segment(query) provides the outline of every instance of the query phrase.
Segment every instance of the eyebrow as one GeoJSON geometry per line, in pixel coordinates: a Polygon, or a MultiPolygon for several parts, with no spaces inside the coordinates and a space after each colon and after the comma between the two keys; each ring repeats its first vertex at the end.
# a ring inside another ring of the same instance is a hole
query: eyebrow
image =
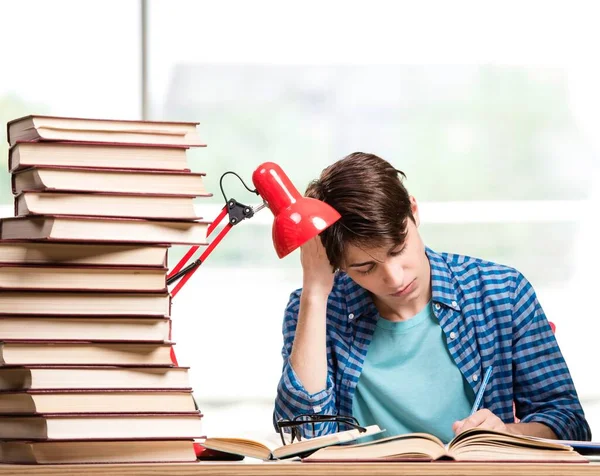
{"type": "MultiPolygon", "coordinates": [[[[360,263],[355,263],[348,265],[349,268],[353,268],[360,267],[367,265],[374,264],[376,263],[376,260],[372,260],[360,263]]],[[[389,256],[392,252],[395,249],[399,246],[403,246],[405,244],[401,243],[400,245],[394,245],[390,248],[386,254],[387,255],[389,256]]]]}

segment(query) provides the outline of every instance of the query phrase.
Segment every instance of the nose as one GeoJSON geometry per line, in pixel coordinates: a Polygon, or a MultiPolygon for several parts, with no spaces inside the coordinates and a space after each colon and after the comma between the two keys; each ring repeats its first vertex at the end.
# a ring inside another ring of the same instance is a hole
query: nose
{"type": "Polygon", "coordinates": [[[404,273],[403,268],[398,262],[394,262],[394,260],[390,260],[381,266],[383,275],[384,284],[390,288],[394,289],[398,289],[403,287],[404,279],[404,273]]]}

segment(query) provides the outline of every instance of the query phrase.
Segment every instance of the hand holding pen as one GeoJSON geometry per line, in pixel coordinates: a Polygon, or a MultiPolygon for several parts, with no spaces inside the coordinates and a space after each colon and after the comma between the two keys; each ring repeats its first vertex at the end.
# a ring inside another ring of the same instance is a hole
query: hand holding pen
{"type": "Polygon", "coordinates": [[[452,428],[455,434],[458,434],[470,428],[479,427],[502,431],[507,431],[506,425],[495,415],[489,409],[479,409],[483,400],[483,396],[490,380],[492,372],[492,366],[489,366],[486,370],[484,377],[479,388],[469,416],[462,420],[455,422],[452,428]]]}

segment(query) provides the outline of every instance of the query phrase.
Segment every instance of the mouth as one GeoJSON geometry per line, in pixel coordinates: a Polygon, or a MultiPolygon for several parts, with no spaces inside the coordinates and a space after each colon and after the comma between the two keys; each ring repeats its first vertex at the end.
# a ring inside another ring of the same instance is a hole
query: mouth
{"type": "Polygon", "coordinates": [[[416,278],[408,284],[408,285],[394,293],[391,294],[391,296],[398,297],[403,296],[411,292],[414,288],[415,282],[416,282],[416,278]]]}

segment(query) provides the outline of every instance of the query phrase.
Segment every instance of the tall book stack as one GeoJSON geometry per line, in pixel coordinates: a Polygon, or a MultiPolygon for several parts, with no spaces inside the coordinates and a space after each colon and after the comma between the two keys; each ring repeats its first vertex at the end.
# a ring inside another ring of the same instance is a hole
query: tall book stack
{"type": "Polygon", "coordinates": [[[208,195],[203,184],[203,174],[189,172],[186,151],[201,144],[194,123],[98,120],[41,116],[29,116],[8,122],[9,161],[16,216],[0,219],[0,461],[6,463],[79,463],[195,461],[193,439],[201,437],[201,416],[193,399],[186,368],[176,366],[171,340],[170,297],[166,284],[168,248],[171,244],[206,245],[207,224],[194,213],[193,198],[208,195]]]}

